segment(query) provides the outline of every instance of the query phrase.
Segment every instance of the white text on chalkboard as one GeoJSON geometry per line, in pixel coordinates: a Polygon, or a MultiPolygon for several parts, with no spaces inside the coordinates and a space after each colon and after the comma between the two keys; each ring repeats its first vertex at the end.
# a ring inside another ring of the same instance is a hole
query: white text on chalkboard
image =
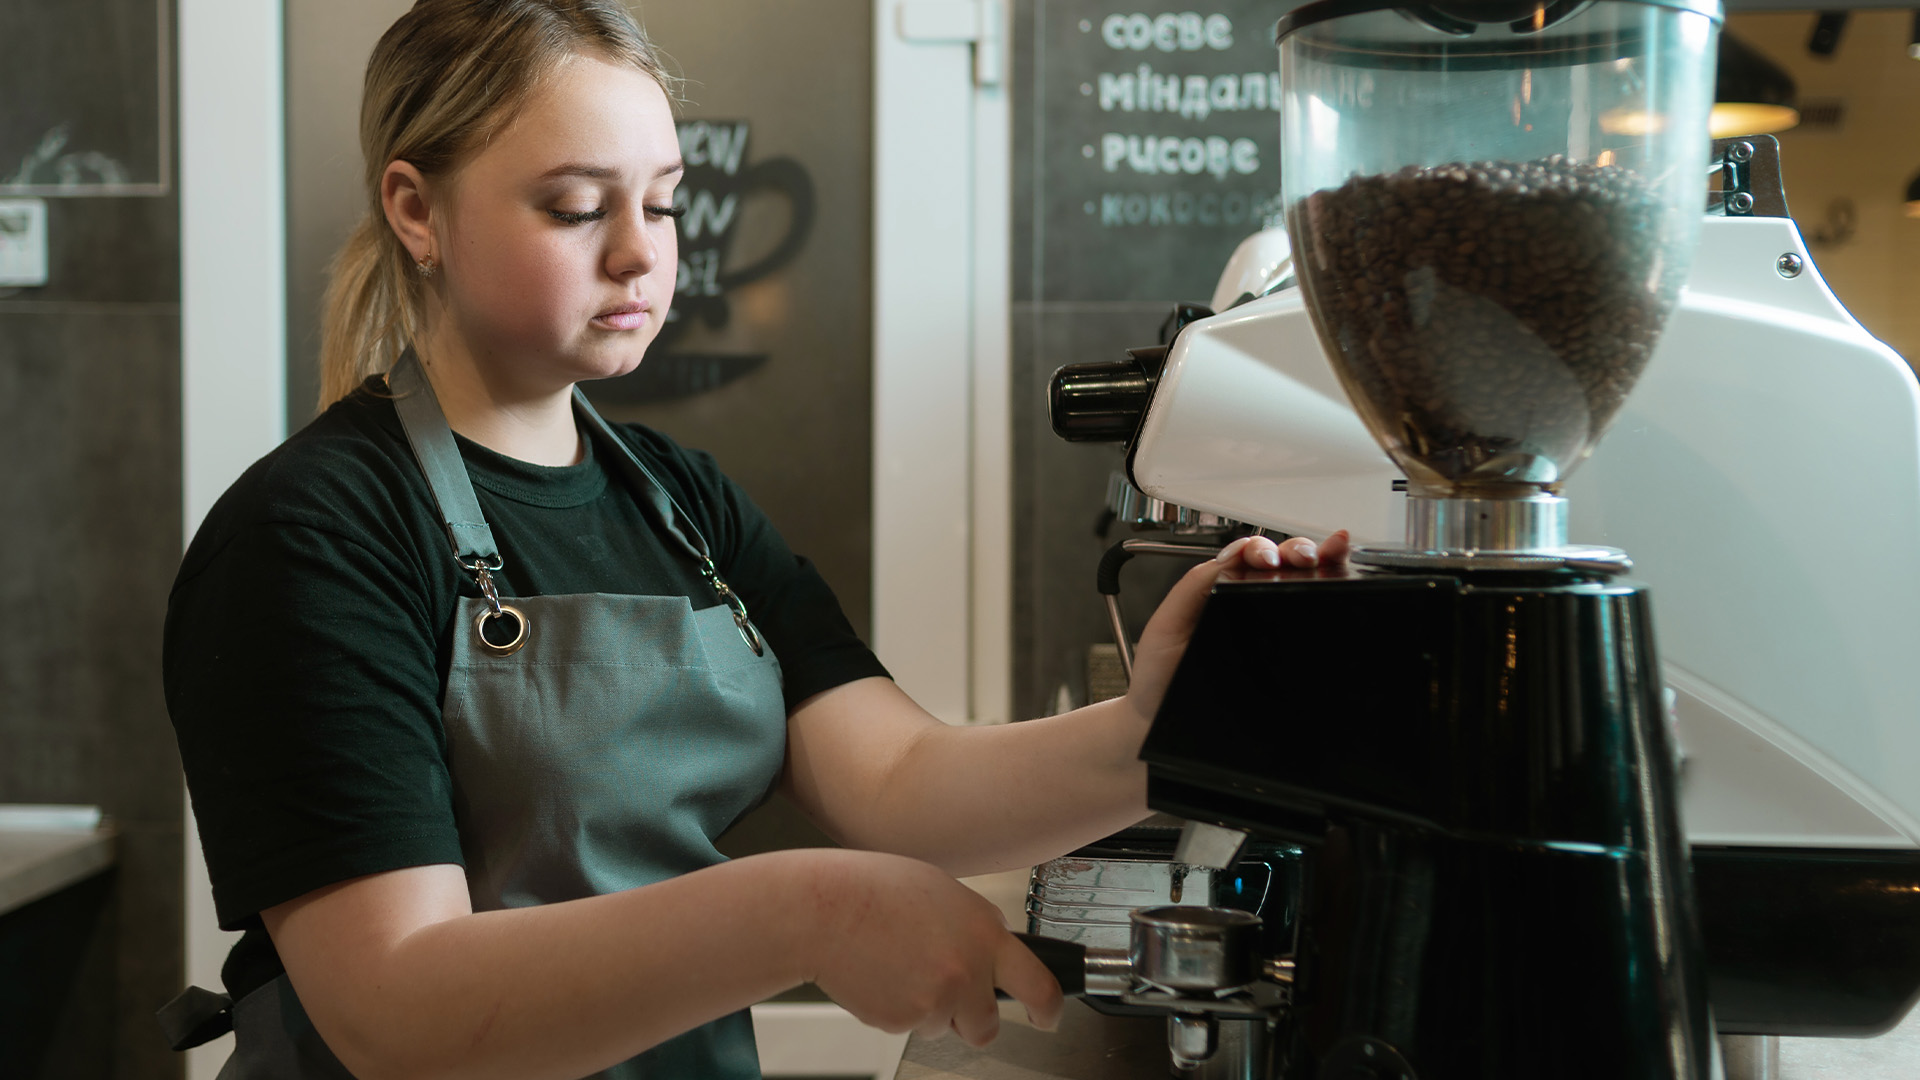
{"type": "Polygon", "coordinates": [[[1119,172],[1123,164],[1137,173],[1152,175],[1198,175],[1208,172],[1218,180],[1226,180],[1231,174],[1248,175],[1259,172],[1259,146],[1249,138],[1227,139],[1219,136],[1197,137],[1127,135],[1107,132],[1101,139],[1103,167],[1107,173],[1119,172]]]}
{"type": "Polygon", "coordinates": [[[1233,45],[1232,21],[1219,13],[1203,16],[1196,12],[1168,13],[1152,16],[1142,13],[1109,15],[1101,24],[1102,38],[1112,49],[1138,51],[1157,49],[1163,52],[1213,50],[1226,50],[1233,45]]]}
{"type": "Polygon", "coordinates": [[[1227,74],[1210,77],[1200,75],[1156,74],[1151,65],[1141,64],[1134,72],[1098,75],[1099,106],[1105,111],[1177,113],[1188,119],[1204,120],[1214,112],[1266,109],[1278,110],[1280,102],[1279,74],[1258,72],[1238,76],[1227,74]]]}
{"type": "Polygon", "coordinates": [[[688,167],[710,165],[729,176],[735,175],[740,167],[747,141],[750,125],[746,123],[728,124],[711,124],[705,121],[694,121],[680,126],[678,134],[682,158],[688,167]]]}
{"type": "MultiPolygon", "coordinates": [[[[1103,228],[1126,227],[1198,227],[1244,226],[1255,218],[1255,203],[1247,194],[1239,192],[1194,194],[1189,192],[1157,193],[1103,193],[1098,207],[1100,223],[1103,228]]],[[[1088,212],[1093,213],[1096,207],[1090,202],[1085,205],[1088,212]]]]}

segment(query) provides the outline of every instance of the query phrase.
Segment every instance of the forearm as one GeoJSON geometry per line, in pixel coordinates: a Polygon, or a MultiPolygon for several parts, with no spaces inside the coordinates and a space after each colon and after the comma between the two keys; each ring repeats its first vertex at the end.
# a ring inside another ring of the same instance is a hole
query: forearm
{"type": "Polygon", "coordinates": [[[796,852],[739,860],[636,890],[546,906],[463,915],[425,926],[371,955],[369,964],[320,989],[333,1008],[309,1010],[345,1064],[362,1077],[571,1078],[598,1071],[693,1028],[807,980],[803,945],[814,932],[826,852],[796,852]]]}
{"type": "Polygon", "coordinates": [[[1141,820],[1149,813],[1145,803],[1146,769],[1137,756],[1148,725],[1122,698],[1054,717],[991,727],[929,726],[902,755],[878,791],[871,812],[848,816],[840,840],[851,845],[905,854],[931,862],[958,876],[1026,866],[1048,860],[1141,820]]]}
{"type": "Polygon", "coordinates": [[[1312,567],[1324,556],[1332,568],[1345,558],[1347,540],[1343,531],[1330,536],[1322,552],[1298,536],[1278,546],[1264,537],[1243,538],[1180,578],[1141,635],[1127,695],[1052,718],[990,728],[954,728],[938,723],[888,679],[863,679],[814,696],[790,714],[787,790],[815,821],[846,845],[912,855],[959,875],[1022,866],[1055,857],[1145,818],[1146,770],[1137,755],[1218,574],[1231,564],[1265,570],[1279,566],[1312,567]]]}

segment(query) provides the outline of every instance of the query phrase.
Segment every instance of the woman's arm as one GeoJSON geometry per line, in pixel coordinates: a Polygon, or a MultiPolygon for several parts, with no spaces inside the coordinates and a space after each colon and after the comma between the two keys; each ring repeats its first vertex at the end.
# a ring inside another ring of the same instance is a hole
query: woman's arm
{"type": "Polygon", "coordinates": [[[1144,768],[1138,750],[1219,571],[1235,563],[1257,568],[1333,564],[1345,558],[1348,537],[1341,531],[1319,547],[1300,537],[1279,546],[1259,537],[1238,541],[1179,579],[1142,634],[1127,695],[1059,716],[987,728],[950,727],[931,717],[888,679],[860,680],[806,700],[789,717],[789,752],[784,784],[789,794],[830,836],[851,847],[913,855],[958,876],[1032,865],[1122,829],[1146,816],[1144,768]]]}
{"type": "Polygon", "coordinates": [[[321,1036],[349,1070],[364,1080],[395,1078],[574,1078],[609,1067],[685,1031],[810,980],[865,1022],[892,1031],[953,1029],[978,1046],[997,1033],[996,984],[1016,996],[1043,1026],[1056,1021],[1061,1000],[1052,976],[1005,928],[993,906],[930,865],[895,856],[817,849],[753,856],[626,892],[537,907],[472,914],[462,869],[444,864],[383,873],[330,886],[261,913],[295,989],[321,1036]]]}

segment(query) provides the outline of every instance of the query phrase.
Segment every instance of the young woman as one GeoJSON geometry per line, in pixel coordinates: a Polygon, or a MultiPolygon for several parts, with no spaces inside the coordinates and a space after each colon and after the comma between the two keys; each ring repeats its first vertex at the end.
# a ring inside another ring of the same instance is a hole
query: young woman
{"type": "Polygon", "coordinates": [[[995,1036],[997,985],[1047,1025],[1060,1010],[1059,988],[989,906],[952,876],[1029,865],[1126,826],[1146,813],[1138,747],[1210,581],[1222,565],[1313,565],[1310,542],[1243,541],[1184,578],[1145,633],[1130,694],[1065,716],[986,730],[942,726],[897,689],[845,621],[826,585],[710,461],[641,426],[606,426],[574,393],[575,384],[633,370],[665,318],[677,275],[674,190],[682,169],[666,76],[619,0],[421,0],[379,42],[368,67],[361,127],[371,211],[336,264],[323,352],[329,410],[236,482],[194,538],[170,601],[166,687],[223,925],[246,932],[225,967],[239,1046],[225,1077],[746,1077],[758,1074],[746,1006],[810,980],[863,1020],[891,1030],[953,1030],[977,1045],[995,1036]],[[844,847],[722,860],[711,840],[777,785],[844,847]]]}

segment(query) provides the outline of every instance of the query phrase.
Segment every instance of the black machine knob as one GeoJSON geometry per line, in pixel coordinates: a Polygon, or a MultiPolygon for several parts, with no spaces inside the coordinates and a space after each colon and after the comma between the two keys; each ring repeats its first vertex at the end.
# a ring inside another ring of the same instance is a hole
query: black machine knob
{"type": "Polygon", "coordinates": [[[1127,359],[1066,365],[1056,370],[1049,383],[1049,411],[1053,429],[1060,438],[1074,442],[1126,442],[1131,440],[1138,428],[1156,384],[1165,348],[1134,350],[1127,359]]]}

